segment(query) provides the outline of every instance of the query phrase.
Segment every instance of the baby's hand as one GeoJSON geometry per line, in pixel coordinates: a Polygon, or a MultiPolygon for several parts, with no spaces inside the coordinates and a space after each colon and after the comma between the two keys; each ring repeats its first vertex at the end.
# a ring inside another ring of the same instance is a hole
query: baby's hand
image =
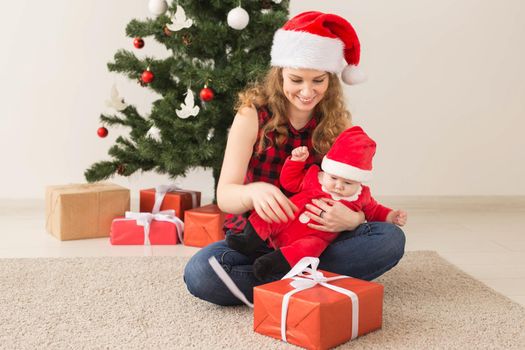
{"type": "Polygon", "coordinates": [[[299,161],[302,162],[306,161],[309,156],[308,148],[305,146],[301,146],[292,150],[291,156],[291,160],[295,161],[299,161]]]}
{"type": "Polygon", "coordinates": [[[403,226],[406,224],[407,220],[407,214],[405,211],[401,210],[393,210],[388,214],[387,219],[388,222],[395,224],[399,226],[403,226]]]}

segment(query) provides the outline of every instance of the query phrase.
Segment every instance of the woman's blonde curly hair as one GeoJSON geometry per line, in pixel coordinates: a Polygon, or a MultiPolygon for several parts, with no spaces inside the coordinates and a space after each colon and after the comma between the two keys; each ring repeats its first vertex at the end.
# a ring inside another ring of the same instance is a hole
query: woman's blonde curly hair
{"type": "MultiPolygon", "coordinates": [[[[275,143],[280,146],[285,142],[288,135],[287,125],[288,121],[286,114],[288,101],[283,90],[282,67],[272,67],[262,82],[256,82],[239,93],[236,110],[246,107],[252,107],[259,108],[266,105],[273,114],[271,118],[262,128],[262,135],[256,148],[256,154],[261,152],[275,143]],[[267,134],[273,131],[275,132],[275,140],[271,140],[267,134]]],[[[314,109],[314,115],[320,118],[312,136],[312,143],[315,151],[322,155],[326,154],[337,136],[347,128],[351,115],[345,106],[343,93],[340,81],[336,74],[330,73],[328,87],[323,98],[314,109]]]]}

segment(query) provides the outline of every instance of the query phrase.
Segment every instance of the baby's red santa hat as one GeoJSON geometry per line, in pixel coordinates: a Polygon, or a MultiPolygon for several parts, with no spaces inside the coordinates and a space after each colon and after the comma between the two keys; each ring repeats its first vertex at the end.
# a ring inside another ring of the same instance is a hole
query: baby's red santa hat
{"type": "Polygon", "coordinates": [[[271,53],[271,66],[295,68],[307,68],[341,74],[342,80],[349,85],[357,84],[366,80],[366,76],[358,66],[360,58],[360,44],[356,32],[350,23],[340,16],[312,11],[299,14],[286,22],[283,27],[275,32],[271,53]]]}
{"type": "Polygon", "coordinates": [[[362,128],[357,125],[346,130],[340,134],[322,161],[321,167],[323,171],[346,179],[361,182],[365,182],[370,180],[372,176],[372,162],[376,148],[376,143],[366,134],[362,128]]]}

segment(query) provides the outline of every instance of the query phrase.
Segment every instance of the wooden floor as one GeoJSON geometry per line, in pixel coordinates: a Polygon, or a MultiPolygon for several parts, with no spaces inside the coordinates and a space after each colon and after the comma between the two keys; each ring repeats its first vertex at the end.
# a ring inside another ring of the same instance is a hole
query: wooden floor
{"type": "MultiPolygon", "coordinates": [[[[392,207],[406,209],[409,213],[408,225],[404,228],[407,238],[406,250],[433,250],[469,274],[506,296],[525,306],[525,197],[379,197],[381,202],[392,207]]],[[[146,254],[143,246],[110,246],[108,238],[61,242],[45,232],[45,209],[43,200],[10,200],[2,199],[0,203],[0,223],[2,230],[0,237],[0,258],[13,258],[93,256],[133,256],[146,254]]],[[[199,249],[178,245],[176,246],[155,246],[151,248],[154,255],[191,256],[199,249]]],[[[136,199],[132,207],[136,210],[136,199]]]]}

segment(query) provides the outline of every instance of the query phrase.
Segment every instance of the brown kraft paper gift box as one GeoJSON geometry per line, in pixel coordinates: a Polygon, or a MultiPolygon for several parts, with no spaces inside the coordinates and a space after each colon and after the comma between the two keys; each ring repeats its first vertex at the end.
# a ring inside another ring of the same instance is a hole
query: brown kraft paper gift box
{"type": "Polygon", "coordinates": [[[93,184],[75,184],[52,186],[46,187],[46,230],[60,240],[69,240],[104,237],[109,237],[112,220],[118,216],[123,216],[125,212],[130,210],[130,193],[128,189],[112,183],[95,183],[93,184]]]}

